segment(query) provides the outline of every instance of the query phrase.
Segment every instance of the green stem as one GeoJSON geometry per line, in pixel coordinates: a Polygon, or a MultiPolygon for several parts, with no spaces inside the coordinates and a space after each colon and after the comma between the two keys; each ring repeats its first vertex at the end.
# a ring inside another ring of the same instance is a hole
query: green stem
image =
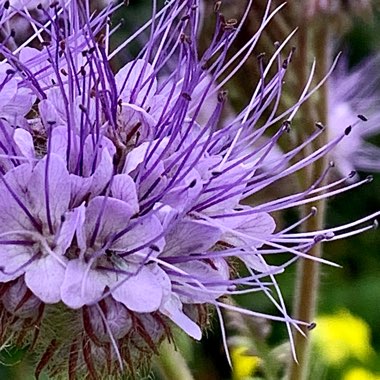
{"type": "MultiPolygon", "coordinates": [[[[298,263],[293,316],[297,319],[311,322],[315,319],[318,298],[320,269],[317,261],[300,259],[298,263]]],[[[326,73],[329,65],[328,48],[328,21],[322,25],[316,18],[305,23],[300,28],[300,49],[303,67],[307,67],[308,58],[311,52],[317,59],[317,65],[315,79],[319,82],[326,73]]],[[[304,328],[305,337],[298,333],[295,334],[295,344],[298,363],[291,361],[288,374],[288,380],[305,380],[309,378],[310,364],[310,349],[309,331],[304,328]]],[[[308,102],[308,106],[303,109],[305,122],[310,126],[314,126],[315,121],[320,121],[325,125],[327,117],[327,89],[324,85],[319,92],[319,96],[315,103],[308,102]],[[318,120],[314,120],[317,115],[318,120]]],[[[306,221],[304,227],[308,231],[314,231],[322,229],[324,225],[326,202],[323,200],[307,206],[302,212],[306,213],[310,210],[310,206],[315,206],[318,210],[317,216],[306,221]]],[[[320,176],[327,166],[327,156],[306,170],[300,180],[304,189],[320,176]]],[[[328,135],[325,133],[312,145],[313,151],[326,144],[328,135]]],[[[322,256],[322,249],[320,243],[311,249],[307,254],[318,258],[322,256]]],[[[305,78],[305,71],[302,75],[305,78]]]]}
{"type": "Polygon", "coordinates": [[[166,380],[180,379],[183,380],[194,380],[194,378],[190,371],[189,367],[180,352],[176,351],[172,344],[164,341],[160,347],[160,355],[156,358],[155,363],[155,367],[160,376],[161,379],[166,380]]]}

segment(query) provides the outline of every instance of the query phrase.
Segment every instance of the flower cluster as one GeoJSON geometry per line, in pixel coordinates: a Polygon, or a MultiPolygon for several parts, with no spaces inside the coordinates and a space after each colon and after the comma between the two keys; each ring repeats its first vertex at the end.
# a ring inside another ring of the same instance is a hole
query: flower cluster
{"type": "Polygon", "coordinates": [[[378,72],[380,63],[380,57],[376,55],[366,60],[362,63],[349,71],[341,64],[331,78],[328,95],[329,116],[328,120],[329,132],[332,139],[342,132],[342,124],[347,123],[354,123],[358,114],[362,114],[366,115],[366,122],[353,130],[351,138],[343,142],[337,146],[332,155],[332,156],[341,175],[351,170],[373,171],[380,172],[380,149],[374,145],[366,141],[367,138],[377,135],[380,130],[380,115],[378,111],[380,104],[379,84],[380,84],[378,72]]]}
{"type": "MultiPolygon", "coordinates": [[[[265,293],[275,304],[281,315],[272,317],[239,308],[242,313],[285,321],[288,327],[308,323],[292,320],[287,313],[274,276],[300,257],[307,258],[309,249],[322,240],[335,239],[334,229],[302,233],[292,232],[302,221],[278,231],[271,213],[307,203],[340,191],[342,181],[318,188],[319,181],[302,192],[263,203],[243,204],[244,199],[309,165],[326,154],[348,134],[348,129],[320,149],[299,161],[293,160],[305,146],[323,132],[318,129],[305,142],[277,158],[270,155],[279,138],[287,132],[298,106],[314,92],[306,88],[299,102],[282,114],[277,112],[284,76],[293,51],[283,60],[286,41],[279,45],[266,67],[262,61],[262,76],[247,106],[227,124],[220,121],[227,95],[221,88],[251,53],[262,30],[274,15],[267,12],[259,30],[239,53],[227,61],[227,52],[240,30],[236,20],[227,20],[215,9],[216,31],[208,49],[200,57],[197,48],[197,31],[200,19],[196,0],[170,1],[159,12],[153,4],[152,20],[114,50],[110,49],[109,38],[121,25],[111,26],[108,19],[118,6],[109,5],[95,15],[90,12],[89,1],[63,0],[38,7],[46,22],[43,26],[21,10],[17,10],[35,29],[34,47],[23,44],[12,53],[4,42],[0,47],[4,60],[0,67],[0,229],[1,341],[25,344],[40,353],[36,368],[37,377],[46,368],[53,377],[63,372],[71,379],[86,373],[97,379],[98,373],[115,374],[127,367],[132,374],[157,348],[163,337],[171,338],[171,328],[176,325],[194,339],[201,339],[209,304],[220,313],[221,308],[239,309],[224,302],[222,296],[260,291],[265,293]],[[111,60],[148,27],[151,35],[138,56],[114,73],[111,60]],[[266,264],[265,255],[291,253],[279,267],[266,264]],[[239,277],[237,263],[245,265],[247,274],[239,277]],[[274,131],[270,139],[261,138],[270,128],[274,131]],[[278,294],[278,299],[268,290],[271,285],[278,294]],[[268,76],[274,66],[276,74],[268,76]]],[[[8,2],[7,12],[16,12],[8,2]]],[[[306,218],[315,215],[314,208],[306,218]]]]}

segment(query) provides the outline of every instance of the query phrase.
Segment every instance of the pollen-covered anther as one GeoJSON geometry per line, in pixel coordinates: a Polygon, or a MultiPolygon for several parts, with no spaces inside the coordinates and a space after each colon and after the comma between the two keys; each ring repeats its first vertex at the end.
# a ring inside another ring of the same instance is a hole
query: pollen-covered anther
{"type": "Polygon", "coordinates": [[[315,125],[318,129],[323,130],[325,129],[325,127],[322,122],[316,122],[315,125]]]}
{"type": "Polygon", "coordinates": [[[287,58],[285,58],[282,64],[282,67],[283,69],[287,69],[289,64],[289,59],[287,58]]]}
{"type": "Polygon", "coordinates": [[[180,38],[180,42],[182,43],[186,43],[190,45],[191,43],[191,37],[188,35],[184,33],[181,33],[180,37],[178,38],[180,38]]]}
{"type": "Polygon", "coordinates": [[[228,96],[228,92],[227,90],[223,90],[218,92],[218,96],[217,98],[220,103],[225,102],[228,96]]]}
{"type": "Polygon", "coordinates": [[[59,48],[62,50],[60,51],[64,51],[66,48],[66,40],[63,39],[59,41],[59,48]]]}
{"type": "Polygon", "coordinates": [[[284,120],[282,124],[282,126],[285,132],[289,133],[291,130],[291,124],[292,124],[291,120],[284,120]]]}
{"type": "Polygon", "coordinates": [[[218,13],[221,7],[222,3],[222,1],[220,0],[216,0],[218,1],[214,1],[214,4],[213,9],[214,13],[218,13]]]}

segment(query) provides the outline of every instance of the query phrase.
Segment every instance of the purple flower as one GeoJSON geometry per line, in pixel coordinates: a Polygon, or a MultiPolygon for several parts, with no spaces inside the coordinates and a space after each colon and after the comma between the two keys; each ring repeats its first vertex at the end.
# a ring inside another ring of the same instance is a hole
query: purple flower
{"type": "Polygon", "coordinates": [[[351,170],[373,171],[380,172],[380,149],[374,145],[366,141],[366,138],[376,135],[380,132],[379,95],[379,81],[378,72],[380,60],[380,56],[373,56],[350,71],[341,67],[331,79],[329,95],[329,119],[328,121],[330,138],[333,139],[342,132],[342,125],[347,125],[354,124],[357,120],[357,115],[366,115],[361,117],[367,121],[353,130],[349,139],[344,141],[332,152],[332,156],[340,173],[344,175],[351,170]]]}
{"type": "MultiPolygon", "coordinates": [[[[265,202],[256,201],[256,194],[329,153],[349,133],[345,130],[328,144],[299,162],[292,159],[323,131],[318,130],[299,146],[274,158],[271,154],[278,140],[288,129],[298,104],[281,115],[277,109],[283,79],[292,53],[279,65],[273,77],[269,77],[269,67],[282,58],[283,45],[276,51],[246,107],[220,128],[221,114],[228,96],[217,81],[228,67],[236,68],[239,56],[254,47],[256,39],[230,60],[226,61],[227,51],[238,35],[239,25],[234,25],[216,11],[216,32],[209,47],[201,57],[197,49],[197,29],[199,17],[196,0],[172,1],[152,16],[149,39],[137,57],[115,73],[112,67],[112,57],[128,48],[131,38],[111,52],[108,39],[119,26],[110,27],[108,20],[116,7],[108,6],[94,16],[90,14],[89,2],[56,2],[39,10],[49,22],[45,26],[24,15],[36,30],[39,49],[26,46],[13,53],[0,44],[0,50],[8,66],[1,72],[0,131],[0,248],[0,271],[3,338],[25,343],[42,353],[36,367],[36,376],[45,368],[53,375],[65,370],[68,377],[118,373],[126,366],[132,374],[156,352],[163,338],[170,337],[174,325],[195,339],[201,339],[206,307],[237,309],[223,301],[223,296],[261,291],[276,304],[280,316],[271,316],[238,308],[241,313],[284,321],[288,328],[309,323],[293,320],[287,313],[275,276],[300,257],[308,258],[308,250],[319,242],[353,233],[344,231],[370,219],[328,230],[299,233],[293,231],[303,220],[283,230],[277,228],[272,213],[328,197],[327,189],[340,186],[341,182],[318,189],[319,182],[302,192],[265,202]],[[295,256],[276,267],[266,262],[266,255],[290,253],[295,256]],[[247,275],[238,276],[234,261],[246,266],[247,275]],[[270,127],[274,131],[271,139],[262,139],[270,127]],[[254,197],[252,205],[242,203],[249,195],[254,197]],[[14,106],[5,99],[24,99],[14,106]],[[272,285],[277,297],[268,290],[272,285]]],[[[305,93],[300,103],[310,96],[312,90],[305,93]]],[[[346,191],[343,187],[331,193],[346,191]]]]}

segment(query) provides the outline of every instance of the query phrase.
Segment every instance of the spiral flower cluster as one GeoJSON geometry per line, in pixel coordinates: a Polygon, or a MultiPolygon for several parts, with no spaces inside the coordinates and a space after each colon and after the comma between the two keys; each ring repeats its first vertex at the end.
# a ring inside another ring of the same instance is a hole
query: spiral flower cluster
{"type": "MultiPolygon", "coordinates": [[[[112,52],[109,39],[121,25],[112,26],[109,21],[114,11],[122,5],[109,5],[97,13],[91,13],[89,1],[61,0],[38,6],[45,23],[34,20],[24,8],[18,8],[7,2],[1,14],[1,25],[6,24],[16,14],[29,22],[35,35],[12,52],[7,44],[13,37],[12,30],[0,46],[3,61],[0,66],[0,341],[27,346],[37,354],[36,377],[45,369],[52,376],[70,378],[116,376],[127,370],[132,375],[157,352],[161,340],[172,337],[174,325],[195,339],[200,340],[209,307],[238,309],[243,313],[284,321],[289,327],[308,323],[294,320],[287,314],[275,277],[299,257],[308,258],[308,250],[323,240],[338,238],[334,229],[299,233],[293,231],[303,220],[283,230],[278,230],[271,213],[304,204],[340,191],[341,181],[319,188],[320,180],[303,192],[264,202],[243,203],[244,199],[257,193],[309,165],[332,150],[349,133],[348,129],[320,149],[301,160],[295,159],[300,151],[323,131],[319,129],[302,144],[280,155],[272,154],[278,139],[287,132],[298,107],[314,90],[305,89],[299,102],[281,115],[277,110],[285,74],[293,51],[286,52],[286,42],[277,45],[273,56],[266,65],[261,57],[262,76],[245,108],[226,122],[221,116],[228,95],[222,88],[253,50],[262,30],[274,15],[268,8],[259,30],[238,54],[227,60],[228,50],[238,34],[240,22],[223,18],[217,1],[215,8],[215,33],[208,49],[201,55],[197,49],[199,18],[198,0],[170,1],[159,11],[153,2],[153,18],[112,52]],[[262,291],[275,303],[280,316],[270,316],[234,307],[223,301],[223,296],[262,291]],[[146,42],[137,57],[115,72],[112,58],[124,53],[135,36],[143,36],[146,29],[150,30],[146,42]],[[265,256],[291,253],[280,266],[268,265],[265,256]],[[238,264],[246,267],[246,275],[239,275],[238,264]],[[268,290],[272,285],[279,295],[278,299],[268,290]]],[[[306,218],[316,214],[314,208],[306,218]]]]}

